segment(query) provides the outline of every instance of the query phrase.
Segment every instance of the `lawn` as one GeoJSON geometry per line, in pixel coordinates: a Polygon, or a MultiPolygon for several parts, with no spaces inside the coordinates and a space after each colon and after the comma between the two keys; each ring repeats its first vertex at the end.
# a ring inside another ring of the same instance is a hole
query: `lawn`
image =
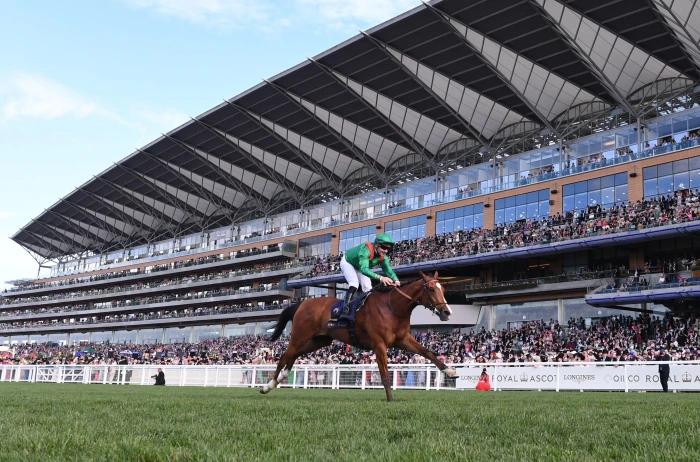
{"type": "Polygon", "coordinates": [[[570,461],[600,460],[623,461],[700,460],[700,398],[697,394],[505,392],[478,394],[473,392],[397,391],[395,403],[385,403],[383,391],[278,390],[265,397],[249,389],[153,387],[96,385],[19,384],[0,384],[0,460],[40,461],[89,460],[187,461],[192,460],[320,460],[325,461],[352,460],[410,461],[414,460],[489,461],[557,460],[570,461]]]}

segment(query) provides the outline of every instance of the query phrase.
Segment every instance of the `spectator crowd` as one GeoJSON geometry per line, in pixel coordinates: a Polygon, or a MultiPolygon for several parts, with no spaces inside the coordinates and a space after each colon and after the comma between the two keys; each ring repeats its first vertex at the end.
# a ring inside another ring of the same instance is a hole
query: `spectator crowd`
{"type": "MultiPolygon", "coordinates": [[[[443,361],[450,363],[615,361],[656,360],[663,350],[667,350],[673,360],[700,360],[698,324],[695,319],[678,320],[671,317],[657,319],[643,314],[636,318],[616,316],[587,322],[583,319],[570,319],[566,325],[554,321],[533,321],[516,328],[497,330],[480,329],[445,331],[426,330],[414,333],[419,342],[440,356],[443,361]]],[[[272,342],[261,336],[241,336],[209,339],[194,343],[154,344],[85,344],[68,346],[49,343],[13,345],[13,352],[0,361],[6,364],[112,364],[122,360],[132,364],[256,364],[275,363],[287,347],[287,338],[272,342]]],[[[337,343],[301,358],[300,364],[361,364],[375,362],[372,354],[337,343]]],[[[398,350],[390,350],[390,363],[423,363],[423,358],[398,350]]]]}
{"type": "MultiPolygon", "coordinates": [[[[621,203],[605,208],[598,204],[581,211],[575,211],[539,219],[524,219],[511,223],[498,225],[493,229],[476,229],[462,230],[440,235],[397,242],[391,257],[394,266],[509,249],[620,232],[640,230],[647,228],[693,221],[700,218],[700,190],[683,190],[670,195],[631,203],[621,203]]],[[[337,272],[339,267],[340,256],[317,257],[309,276],[315,276],[337,272]]]]}

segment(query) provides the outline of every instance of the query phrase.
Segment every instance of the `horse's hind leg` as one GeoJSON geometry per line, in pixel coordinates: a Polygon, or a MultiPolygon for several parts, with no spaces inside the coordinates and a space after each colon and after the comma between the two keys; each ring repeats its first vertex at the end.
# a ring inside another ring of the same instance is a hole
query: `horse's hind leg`
{"type": "Polygon", "coordinates": [[[313,337],[300,346],[297,342],[290,342],[289,346],[278,362],[278,366],[272,379],[259,390],[264,394],[268,393],[277,387],[287,376],[297,358],[302,355],[315,351],[331,344],[333,340],[329,337],[313,337]]]}

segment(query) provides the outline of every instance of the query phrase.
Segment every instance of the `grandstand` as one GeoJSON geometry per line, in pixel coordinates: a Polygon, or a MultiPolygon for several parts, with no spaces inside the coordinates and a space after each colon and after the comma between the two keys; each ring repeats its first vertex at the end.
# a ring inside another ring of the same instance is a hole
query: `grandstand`
{"type": "Polygon", "coordinates": [[[27,343],[189,343],[264,333],[285,305],[298,298],[342,292],[337,255],[383,231],[401,241],[393,256],[400,278],[411,279],[421,271],[440,270],[456,315],[446,324],[424,310],[415,311],[414,325],[444,329],[457,327],[520,328],[529,320],[554,320],[563,325],[571,318],[601,318],[616,314],[694,314],[700,300],[700,99],[700,35],[696,28],[700,5],[662,0],[585,1],[581,0],[445,0],[426,3],[279,74],[213,108],[140,149],[64,196],[11,237],[43,266],[51,264],[51,276],[20,282],[0,296],[0,346],[27,343]]]}

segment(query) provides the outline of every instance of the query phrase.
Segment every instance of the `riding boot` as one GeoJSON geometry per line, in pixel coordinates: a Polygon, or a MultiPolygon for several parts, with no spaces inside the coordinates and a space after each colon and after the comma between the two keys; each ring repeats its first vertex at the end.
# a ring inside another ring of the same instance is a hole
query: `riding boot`
{"type": "Polygon", "coordinates": [[[350,286],[347,290],[345,294],[345,296],[343,308],[341,315],[341,316],[346,317],[349,315],[350,311],[350,303],[357,290],[357,287],[350,286]]]}

